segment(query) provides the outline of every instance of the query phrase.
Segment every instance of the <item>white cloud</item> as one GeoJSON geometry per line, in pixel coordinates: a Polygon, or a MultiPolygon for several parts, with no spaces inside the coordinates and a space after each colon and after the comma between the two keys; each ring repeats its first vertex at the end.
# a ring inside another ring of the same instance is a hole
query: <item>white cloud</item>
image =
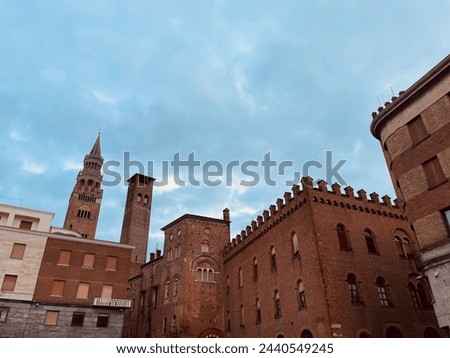
{"type": "Polygon", "coordinates": [[[256,215],[260,210],[254,207],[243,205],[237,207],[239,208],[231,213],[233,216],[243,216],[256,215]]]}
{"type": "Polygon", "coordinates": [[[46,171],[47,167],[45,165],[39,164],[30,160],[26,159],[25,159],[23,164],[21,168],[24,171],[34,174],[42,174],[46,171]]]}
{"type": "Polygon", "coordinates": [[[11,129],[9,132],[9,136],[11,140],[16,141],[27,141],[27,136],[22,133],[14,129],[11,129]]]}
{"type": "Polygon", "coordinates": [[[156,195],[174,191],[181,188],[184,187],[176,183],[173,176],[169,176],[167,180],[167,183],[155,182],[154,187],[155,187],[154,194],[156,194],[156,195]]]}
{"type": "Polygon", "coordinates": [[[233,74],[234,86],[237,92],[238,98],[240,101],[250,114],[254,114],[262,112],[267,110],[267,107],[263,105],[259,105],[254,97],[248,90],[248,80],[246,76],[238,65],[234,69],[233,74]]]}
{"type": "Polygon", "coordinates": [[[57,69],[44,69],[39,72],[45,79],[46,79],[52,82],[62,82],[65,80],[66,76],[66,75],[65,71],[57,69]]]}
{"type": "Polygon", "coordinates": [[[63,161],[63,171],[67,171],[78,170],[82,169],[82,164],[76,161],[69,159],[63,161]]]}
{"type": "Polygon", "coordinates": [[[108,104],[113,104],[117,103],[117,98],[111,95],[98,90],[92,90],[92,94],[97,101],[108,104]]]}

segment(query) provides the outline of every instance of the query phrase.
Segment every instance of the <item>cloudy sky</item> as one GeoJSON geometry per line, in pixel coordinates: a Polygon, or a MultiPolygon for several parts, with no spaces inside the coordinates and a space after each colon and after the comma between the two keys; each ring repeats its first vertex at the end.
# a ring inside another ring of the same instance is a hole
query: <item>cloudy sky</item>
{"type": "MultiPolygon", "coordinates": [[[[407,88],[450,52],[450,1],[444,1],[392,1],[322,0],[248,1],[207,0],[147,1],[66,1],[58,0],[26,1],[0,0],[0,202],[55,212],[54,227],[63,225],[68,199],[83,159],[101,129],[103,155],[106,161],[115,161],[115,176],[105,174],[104,179],[110,183],[119,173],[122,179],[117,185],[105,186],[97,238],[119,241],[126,187],[124,155],[143,164],[146,172],[161,180],[165,161],[170,163],[176,156],[185,161],[190,154],[200,163],[192,175],[199,185],[176,186],[172,169],[169,164],[168,186],[155,187],[151,222],[150,248],[161,247],[162,235],[160,228],[185,213],[221,217],[224,206],[231,210],[233,237],[289,188],[295,170],[301,172],[308,160],[324,164],[329,151],[333,166],[342,160],[347,161],[338,171],[343,180],[354,188],[395,196],[378,143],[370,134],[371,113],[394,94],[407,88]],[[264,179],[262,162],[268,153],[277,166],[270,171],[272,183],[264,179]],[[218,185],[206,182],[202,169],[215,171],[220,164],[224,169],[223,176],[208,177],[218,185]],[[246,168],[231,167],[231,176],[224,168],[237,161],[246,168]],[[256,179],[248,170],[259,175],[259,183],[249,186],[242,185],[256,179]],[[281,161],[287,162],[283,176],[278,166],[281,161]],[[153,174],[146,169],[153,164],[153,174]]],[[[325,169],[312,168],[308,174],[315,178],[326,178],[325,169]]],[[[184,168],[179,178],[189,179],[184,168]]]]}

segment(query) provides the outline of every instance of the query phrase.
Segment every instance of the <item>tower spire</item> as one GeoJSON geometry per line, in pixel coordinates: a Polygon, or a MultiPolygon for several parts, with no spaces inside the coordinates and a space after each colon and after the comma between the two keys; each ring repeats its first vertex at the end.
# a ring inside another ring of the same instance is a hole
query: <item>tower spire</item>
{"type": "Polygon", "coordinates": [[[100,140],[101,132],[99,129],[97,138],[89,154],[94,156],[98,156],[101,157],[101,151],[100,140]]]}
{"type": "Polygon", "coordinates": [[[75,185],[70,198],[65,220],[63,228],[79,232],[83,237],[94,240],[103,193],[101,187],[102,176],[101,171],[103,163],[103,158],[101,155],[100,134],[99,130],[97,138],[90,152],[85,156],[83,164],[83,169],[78,173],[75,185]]]}

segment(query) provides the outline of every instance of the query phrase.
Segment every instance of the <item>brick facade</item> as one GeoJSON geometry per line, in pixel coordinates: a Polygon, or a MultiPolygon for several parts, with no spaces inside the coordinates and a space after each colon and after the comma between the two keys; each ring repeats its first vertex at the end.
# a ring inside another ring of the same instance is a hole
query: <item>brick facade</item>
{"type": "Polygon", "coordinates": [[[130,279],[130,297],[134,303],[130,311],[129,326],[125,327],[124,336],[134,337],[224,337],[223,325],[223,284],[224,276],[223,269],[222,250],[229,240],[229,229],[228,212],[226,208],[223,220],[187,214],[169,224],[163,228],[165,236],[164,255],[160,256],[160,251],[151,255],[151,261],[142,267],[140,275],[130,279]]]}
{"type": "Polygon", "coordinates": [[[348,186],[342,194],[338,184],[334,184],[329,191],[323,180],[318,187],[312,187],[312,181],[306,177],[301,190],[298,186],[281,198],[235,238],[225,251],[225,272],[230,281],[226,282],[225,310],[227,337],[299,337],[303,336],[326,337],[357,337],[361,336],[386,337],[389,327],[396,327],[404,337],[423,337],[426,328],[438,333],[436,321],[430,306],[414,307],[408,287],[409,279],[415,286],[421,282],[415,279],[420,276],[408,247],[404,248],[395,241],[396,235],[409,240],[408,246],[416,246],[416,241],[402,210],[397,206],[392,205],[389,198],[385,197],[380,201],[376,193],[371,194],[369,200],[363,189],[356,195],[348,186]],[[373,235],[375,251],[371,253],[364,234],[368,228],[373,235]],[[351,297],[349,275],[355,275],[358,295],[351,297]],[[385,290],[386,297],[382,303],[379,290],[385,290]],[[383,285],[376,286],[379,278],[383,280],[383,285]],[[341,240],[338,227],[343,229],[341,240]]]}
{"type": "Polygon", "coordinates": [[[163,228],[165,234],[164,255],[159,251],[151,256],[150,262],[142,266],[139,274],[130,279],[130,297],[134,303],[126,318],[124,337],[334,337],[379,337],[400,336],[407,337],[444,336],[445,332],[439,330],[431,305],[431,299],[427,281],[422,279],[412,254],[417,242],[398,200],[393,205],[388,195],[381,198],[375,193],[368,195],[361,189],[355,194],[351,187],[341,188],[335,183],[329,188],[323,180],[314,188],[311,178],[304,178],[302,187],[295,186],[254,220],[235,238],[229,241],[229,210],[224,210],[222,220],[186,214],[163,228]],[[209,272],[214,272],[214,276],[207,276],[209,272]]]}

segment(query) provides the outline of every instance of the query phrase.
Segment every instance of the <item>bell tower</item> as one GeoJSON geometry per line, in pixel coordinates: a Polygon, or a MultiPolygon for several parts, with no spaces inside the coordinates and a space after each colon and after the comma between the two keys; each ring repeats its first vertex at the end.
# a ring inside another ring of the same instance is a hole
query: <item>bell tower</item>
{"type": "Polygon", "coordinates": [[[78,173],[75,186],[70,197],[68,207],[63,228],[79,232],[85,238],[94,240],[103,193],[101,186],[102,177],[101,170],[103,163],[103,157],[101,156],[100,137],[100,131],[96,140],[89,154],[85,156],[83,164],[83,169],[78,173]]]}
{"type": "Polygon", "coordinates": [[[155,179],[151,177],[137,173],[128,179],[128,190],[124,213],[120,243],[131,245],[135,247],[132,252],[132,269],[146,263],[151,210],[152,200],[153,183],[155,179]]]}

